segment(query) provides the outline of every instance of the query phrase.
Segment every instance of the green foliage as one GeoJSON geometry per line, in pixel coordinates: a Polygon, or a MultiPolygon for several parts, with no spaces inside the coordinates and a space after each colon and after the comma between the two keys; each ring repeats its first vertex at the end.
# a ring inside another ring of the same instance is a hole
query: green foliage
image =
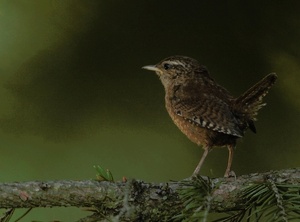
{"type": "MultiPolygon", "coordinates": [[[[9,209],[7,210],[6,210],[0,218],[0,222],[7,222],[12,221],[12,217],[15,212],[15,209],[9,209]]],[[[14,220],[14,222],[18,222],[22,220],[33,208],[30,208],[26,210],[25,213],[24,213],[18,218],[14,220]]]]}
{"type": "Polygon", "coordinates": [[[93,167],[96,169],[97,173],[96,177],[98,181],[107,181],[114,182],[113,176],[111,172],[107,169],[105,170],[101,167],[98,165],[93,167]]]}
{"type": "Polygon", "coordinates": [[[284,221],[300,220],[300,186],[291,184],[287,185],[280,182],[275,182],[274,178],[266,178],[265,182],[254,184],[250,184],[243,190],[240,198],[247,200],[245,209],[237,212],[230,216],[218,220],[216,221],[228,222],[243,221],[243,219],[247,219],[247,221],[270,221],[277,222],[281,221],[286,222],[284,221]]]}
{"type": "MultiPolygon", "coordinates": [[[[287,221],[300,221],[300,186],[296,184],[284,184],[285,181],[278,182],[273,178],[269,177],[259,183],[252,183],[241,190],[237,197],[237,198],[243,202],[245,207],[243,209],[230,212],[224,212],[230,215],[220,217],[213,221],[218,222],[265,221],[279,222],[280,221],[286,222],[287,221]]],[[[180,197],[184,204],[184,209],[180,214],[175,216],[174,219],[178,221],[207,221],[211,203],[213,201],[212,192],[216,186],[209,178],[205,179],[198,176],[191,181],[183,181],[183,188],[179,191],[180,197]]],[[[213,214],[217,216],[219,214],[213,214]]]]}
{"type": "Polygon", "coordinates": [[[196,222],[200,220],[204,222],[207,221],[208,214],[210,209],[210,204],[212,199],[211,192],[213,188],[213,184],[209,178],[203,179],[205,178],[198,176],[200,177],[195,177],[190,180],[186,180],[181,183],[183,188],[179,190],[179,195],[183,202],[185,207],[183,211],[178,215],[174,216],[175,221],[187,221],[191,222],[195,221],[196,222]]]}
{"type": "Polygon", "coordinates": [[[15,209],[10,209],[6,210],[0,218],[0,222],[9,222],[12,216],[15,211],[15,209]]]}

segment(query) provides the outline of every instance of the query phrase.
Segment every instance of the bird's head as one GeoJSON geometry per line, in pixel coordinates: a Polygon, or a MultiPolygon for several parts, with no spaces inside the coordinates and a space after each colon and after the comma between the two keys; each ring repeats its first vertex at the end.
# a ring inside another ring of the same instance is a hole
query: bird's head
{"type": "Polygon", "coordinates": [[[150,65],[142,67],[143,68],[148,70],[155,71],[157,75],[158,75],[162,82],[165,87],[169,86],[172,82],[177,81],[179,81],[183,79],[191,79],[196,78],[202,74],[208,75],[207,69],[203,66],[196,60],[192,58],[184,56],[172,56],[167,58],[166,58],[161,61],[155,65],[150,65]]]}

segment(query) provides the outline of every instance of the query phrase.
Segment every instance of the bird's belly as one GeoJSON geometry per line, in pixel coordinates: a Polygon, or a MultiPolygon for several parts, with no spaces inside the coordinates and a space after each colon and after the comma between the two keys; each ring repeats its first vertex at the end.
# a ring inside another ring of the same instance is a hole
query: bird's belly
{"type": "Polygon", "coordinates": [[[173,121],[176,125],[190,140],[198,145],[207,146],[211,145],[210,144],[210,141],[208,136],[207,133],[207,129],[199,126],[195,124],[190,122],[182,117],[177,115],[174,113],[169,112],[170,115],[173,121]]]}

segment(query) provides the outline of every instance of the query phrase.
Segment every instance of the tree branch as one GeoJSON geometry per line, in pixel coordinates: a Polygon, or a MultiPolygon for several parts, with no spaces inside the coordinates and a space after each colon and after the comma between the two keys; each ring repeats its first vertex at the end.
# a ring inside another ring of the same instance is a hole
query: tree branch
{"type": "MultiPolygon", "coordinates": [[[[103,218],[112,216],[122,218],[126,221],[132,217],[141,219],[150,218],[154,219],[171,218],[183,210],[184,206],[180,192],[190,186],[194,186],[195,179],[190,178],[182,181],[154,184],[136,180],[128,182],[114,182],[88,180],[86,181],[50,181],[44,182],[34,181],[32,182],[0,183],[0,208],[23,208],[46,207],[69,207],[69,206],[93,208],[95,212],[103,218]]],[[[208,184],[211,188],[210,199],[210,212],[224,212],[240,210],[244,209],[248,200],[241,199],[241,191],[251,184],[264,183],[271,179],[276,183],[290,184],[300,186],[300,168],[290,169],[245,175],[235,178],[220,178],[210,179],[208,184]]],[[[208,180],[207,176],[202,178],[208,180]]]]}

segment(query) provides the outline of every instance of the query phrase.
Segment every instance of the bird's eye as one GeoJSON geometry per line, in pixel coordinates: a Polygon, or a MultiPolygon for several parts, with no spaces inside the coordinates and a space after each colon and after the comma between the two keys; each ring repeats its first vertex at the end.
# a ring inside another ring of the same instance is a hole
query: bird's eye
{"type": "Polygon", "coordinates": [[[165,70],[167,70],[171,68],[172,67],[171,64],[167,63],[166,62],[163,66],[165,70]]]}

